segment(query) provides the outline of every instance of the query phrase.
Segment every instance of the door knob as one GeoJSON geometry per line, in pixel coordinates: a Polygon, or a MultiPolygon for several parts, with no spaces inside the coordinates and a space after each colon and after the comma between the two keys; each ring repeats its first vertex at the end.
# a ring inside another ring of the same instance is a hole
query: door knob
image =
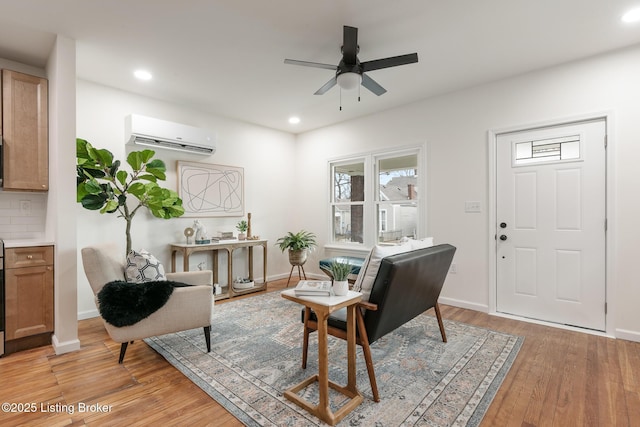
{"type": "Polygon", "coordinates": [[[503,234],[503,235],[500,236],[500,240],[502,241],[506,241],[507,240],[507,236],[503,234]]]}

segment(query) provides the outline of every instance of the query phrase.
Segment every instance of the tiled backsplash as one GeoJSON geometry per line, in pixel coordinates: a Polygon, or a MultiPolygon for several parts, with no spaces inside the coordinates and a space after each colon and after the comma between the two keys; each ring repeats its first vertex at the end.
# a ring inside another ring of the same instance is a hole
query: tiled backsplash
{"type": "Polygon", "coordinates": [[[0,238],[7,240],[10,239],[39,239],[44,237],[45,233],[45,227],[47,194],[33,193],[16,193],[0,191],[0,238]]]}

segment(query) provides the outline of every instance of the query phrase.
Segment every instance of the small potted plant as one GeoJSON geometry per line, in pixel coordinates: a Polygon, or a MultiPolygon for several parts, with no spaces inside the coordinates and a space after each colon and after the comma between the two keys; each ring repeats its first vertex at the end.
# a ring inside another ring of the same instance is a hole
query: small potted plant
{"type": "Polygon", "coordinates": [[[284,236],[280,238],[276,241],[276,245],[278,245],[282,252],[288,249],[289,251],[289,260],[292,266],[296,266],[303,265],[306,261],[308,253],[311,250],[317,245],[316,241],[316,237],[314,233],[303,230],[296,233],[289,232],[284,236]]]}
{"type": "Polygon", "coordinates": [[[239,232],[238,237],[239,240],[245,240],[246,238],[246,234],[245,234],[248,228],[248,224],[246,220],[243,219],[237,223],[236,228],[239,232]]]}
{"type": "Polygon", "coordinates": [[[348,277],[352,270],[352,267],[350,263],[344,263],[337,261],[333,261],[330,268],[332,273],[333,279],[333,286],[334,294],[340,296],[346,295],[349,288],[348,285],[348,277]]]}

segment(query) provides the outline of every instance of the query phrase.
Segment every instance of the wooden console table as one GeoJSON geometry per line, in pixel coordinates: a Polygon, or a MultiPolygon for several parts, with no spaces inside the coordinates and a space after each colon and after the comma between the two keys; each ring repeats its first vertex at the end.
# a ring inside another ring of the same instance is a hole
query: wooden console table
{"type": "Polygon", "coordinates": [[[227,268],[228,274],[226,286],[222,285],[223,292],[219,295],[215,295],[215,299],[231,298],[238,295],[265,290],[267,286],[267,240],[261,239],[259,240],[231,240],[208,244],[184,244],[176,243],[170,244],[171,258],[171,268],[174,273],[176,270],[176,254],[181,252],[183,259],[183,271],[189,271],[189,258],[192,253],[210,251],[212,256],[213,274],[213,279],[214,283],[218,283],[218,251],[223,250],[227,252],[227,268]],[[248,259],[249,279],[254,282],[254,287],[246,289],[234,289],[233,284],[233,252],[239,248],[248,248],[248,259]],[[263,283],[259,284],[254,281],[253,266],[253,250],[255,246],[263,246],[263,283]]]}

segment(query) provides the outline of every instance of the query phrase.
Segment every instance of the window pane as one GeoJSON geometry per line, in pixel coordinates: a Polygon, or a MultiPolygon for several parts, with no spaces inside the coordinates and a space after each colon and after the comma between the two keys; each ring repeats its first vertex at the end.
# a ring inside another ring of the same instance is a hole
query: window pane
{"type": "Polygon", "coordinates": [[[379,192],[378,196],[380,201],[416,200],[418,198],[417,173],[417,155],[413,154],[405,156],[381,159],[378,162],[378,180],[379,192]]]}
{"type": "Polygon", "coordinates": [[[363,243],[363,205],[333,205],[333,242],[352,242],[363,243]]]}
{"type": "Polygon", "coordinates": [[[540,140],[519,142],[514,144],[513,148],[515,156],[514,165],[517,166],[562,161],[581,160],[580,147],[580,135],[572,135],[563,137],[551,138],[540,140]]]}
{"type": "Polygon", "coordinates": [[[415,238],[417,229],[418,217],[418,209],[416,204],[410,203],[385,203],[378,205],[378,242],[392,243],[396,243],[404,237],[415,238]]]}
{"type": "Polygon", "coordinates": [[[418,154],[414,153],[395,157],[379,158],[377,162],[378,177],[377,182],[378,187],[377,226],[378,233],[377,242],[396,243],[404,237],[416,237],[418,218],[418,208],[416,202],[419,196],[418,179],[418,154]]]}
{"type": "Polygon", "coordinates": [[[333,184],[334,190],[333,192],[334,202],[339,203],[353,201],[364,201],[364,162],[351,163],[353,164],[335,165],[333,171],[333,184]]]}

